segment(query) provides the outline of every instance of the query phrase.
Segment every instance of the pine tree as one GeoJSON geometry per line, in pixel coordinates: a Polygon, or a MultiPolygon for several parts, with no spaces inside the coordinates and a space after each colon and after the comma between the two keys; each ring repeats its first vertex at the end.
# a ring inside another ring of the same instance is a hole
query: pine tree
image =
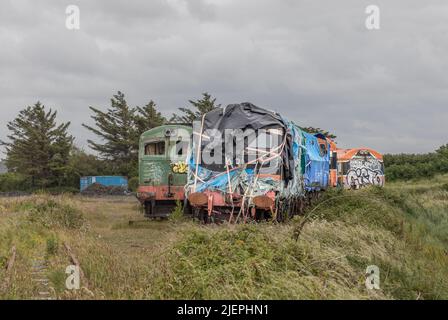
{"type": "Polygon", "coordinates": [[[63,123],[57,126],[56,121],[57,112],[50,109],[46,111],[45,106],[38,102],[34,105],[26,108],[20,111],[16,119],[7,123],[7,127],[11,133],[7,137],[9,142],[0,141],[1,145],[5,146],[7,155],[6,164],[9,170],[19,173],[31,178],[33,187],[47,187],[59,185],[66,175],[69,155],[74,139],[67,131],[71,122],[63,123]]]}
{"type": "Polygon", "coordinates": [[[170,121],[180,123],[187,123],[187,124],[191,123],[195,120],[200,119],[202,115],[220,106],[221,105],[215,105],[216,99],[211,97],[213,96],[206,92],[202,94],[202,98],[197,100],[198,101],[188,100],[191,105],[190,107],[180,108],[179,107],[179,111],[184,115],[179,115],[173,114],[173,115],[170,121]]]}
{"type": "Polygon", "coordinates": [[[164,124],[166,121],[165,117],[162,116],[160,112],[157,111],[155,102],[151,100],[150,102],[143,107],[136,107],[137,114],[135,118],[138,134],[139,136],[143,133],[148,130],[164,124]]]}
{"type": "Polygon", "coordinates": [[[108,175],[113,173],[108,171],[107,163],[99,159],[95,155],[86,153],[84,150],[74,145],[71,150],[69,160],[67,177],[65,182],[65,186],[75,188],[79,187],[80,178],[83,176],[91,176],[108,175]]]}
{"type": "Polygon", "coordinates": [[[94,107],[89,107],[94,114],[90,117],[95,121],[95,127],[83,124],[83,126],[103,140],[103,143],[88,140],[89,145],[93,150],[97,151],[102,159],[110,162],[118,173],[127,175],[133,166],[137,165],[138,141],[139,137],[135,122],[135,117],[136,109],[128,106],[124,94],[118,91],[111,100],[111,107],[104,112],[94,107]]]}
{"type": "Polygon", "coordinates": [[[338,137],[337,136],[331,133],[320,128],[311,127],[307,127],[305,128],[301,128],[305,131],[311,134],[315,134],[320,133],[327,137],[333,140],[334,140],[338,137]]]}

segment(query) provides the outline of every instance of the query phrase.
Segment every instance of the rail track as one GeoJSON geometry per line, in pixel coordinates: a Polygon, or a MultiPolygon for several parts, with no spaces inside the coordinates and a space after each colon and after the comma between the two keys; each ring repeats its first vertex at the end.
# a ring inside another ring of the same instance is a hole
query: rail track
{"type": "MultiPolygon", "coordinates": [[[[51,286],[51,282],[48,277],[48,260],[42,250],[31,257],[31,270],[30,270],[32,286],[31,295],[28,299],[33,300],[54,300],[58,299],[55,289],[51,286]]],[[[16,246],[12,246],[10,250],[10,255],[7,262],[5,270],[5,277],[0,284],[0,293],[7,293],[12,287],[14,280],[13,274],[16,267],[17,269],[17,259],[16,259],[18,252],[16,246]]],[[[69,262],[78,267],[82,286],[81,289],[93,297],[94,294],[89,289],[89,282],[82,269],[79,261],[70,246],[64,242],[64,246],[69,262]]]]}
{"type": "Polygon", "coordinates": [[[9,289],[11,281],[12,276],[12,272],[16,258],[16,247],[14,246],[12,246],[11,251],[10,249],[11,254],[9,259],[7,265],[6,264],[5,278],[2,284],[1,285],[0,290],[3,292],[9,289]]]}
{"type": "Polygon", "coordinates": [[[48,261],[44,255],[37,255],[33,257],[32,263],[32,267],[31,275],[32,273],[33,290],[34,294],[30,299],[37,300],[55,300],[57,297],[54,289],[50,285],[50,281],[47,276],[48,266],[48,261]]]}

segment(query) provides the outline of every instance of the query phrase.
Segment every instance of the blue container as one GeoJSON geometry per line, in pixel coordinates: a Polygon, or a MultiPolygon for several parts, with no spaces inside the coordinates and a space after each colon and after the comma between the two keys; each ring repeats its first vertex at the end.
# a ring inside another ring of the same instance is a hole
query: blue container
{"type": "Polygon", "coordinates": [[[95,183],[98,183],[105,186],[117,186],[122,187],[127,189],[128,187],[128,181],[126,177],[118,176],[89,176],[85,177],[81,177],[80,182],[80,190],[81,192],[89,186],[95,183]]]}

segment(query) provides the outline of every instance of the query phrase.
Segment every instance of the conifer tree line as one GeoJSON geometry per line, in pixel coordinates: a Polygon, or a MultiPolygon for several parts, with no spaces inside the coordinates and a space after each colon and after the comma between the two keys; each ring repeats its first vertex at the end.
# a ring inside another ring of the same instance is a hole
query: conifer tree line
{"type": "MultiPolygon", "coordinates": [[[[152,128],[168,123],[191,123],[213,109],[220,106],[209,93],[204,93],[198,100],[189,100],[187,106],[178,108],[178,112],[168,119],[159,111],[159,107],[152,99],[144,106],[130,106],[123,92],[119,91],[110,98],[110,106],[90,106],[92,123],[82,125],[97,138],[87,141],[94,154],[79,148],[74,137],[70,133],[70,122],[62,122],[57,119],[57,112],[39,102],[20,111],[15,119],[8,122],[7,127],[9,134],[4,138],[0,137],[0,145],[4,147],[6,157],[4,163],[8,169],[8,173],[0,175],[0,192],[10,191],[55,188],[59,190],[66,188],[78,189],[80,177],[96,175],[123,175],[130,178],[138,176],[138,158],[139,138],[142,133],[152,128]]],[[[448,144],[433,153],[417,155],[410,154],[384,155],[387,180],[403,180],[430,177],[438,173],[448,173],[448,144]]],[[[331,138],[337,138],[333,134],[319,128],[308,127],[303,129],[311,133],[320,132],[331,138]]]]}
{"type": "Polygon", "coordinates": [[[57,112],[38,102],[21,110],[16,118],[7,123],[9,133],[6,138],[0,140],[0,144],[4,147],[6,156],[5,163],[8,169],[8,174],[0,174],[0,192],[46,188],[78,188],[80,177],[92,175],[123,175],[130,178],[138,176],[138,158],[139,138],[142,133],[152,128],[168,123],[190,123],[196,118],[218,106],[215,98],[205,92],[199,100],[189,100],[189,106],[181,107],[177,113],[172,115],[169,120],[163,116],[155,102],[151,100],[144,106],[130,106],[126,100],[125,94],[119,91],[111,98],[109,107],[97,107],[90,106],[92,124],[83,124],[97,139],[88,140],[89,147],[96,153],[92,154],[77,147],[75,139],[69,132],[70,122],[60,122],[57,118],[57,112]]]}

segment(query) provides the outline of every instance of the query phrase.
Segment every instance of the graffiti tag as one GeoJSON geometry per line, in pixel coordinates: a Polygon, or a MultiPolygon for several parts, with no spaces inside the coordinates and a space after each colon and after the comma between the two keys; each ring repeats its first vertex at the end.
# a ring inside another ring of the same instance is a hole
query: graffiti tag
{"type": "Polygon", "coordinates": [[[358,157],[354,157],[350,162],[350,169],[347,173],[347,184],[353,189],[358,189],[365,186],[372,185],[383,186],[384,182],[384,174],[382,170],[382,166],[381,162],[374,158],[358,157]]]}
{"type": "Polygon", "coordinates": [[[363,166],[363,167],[354,168],[349,170],[347,174],[347,183],[351,188],[356,189],[369,185],[373,185],[382,186],[383,184],[383,173],[379,170],[373,170],[367,167],[363,166]]]}

